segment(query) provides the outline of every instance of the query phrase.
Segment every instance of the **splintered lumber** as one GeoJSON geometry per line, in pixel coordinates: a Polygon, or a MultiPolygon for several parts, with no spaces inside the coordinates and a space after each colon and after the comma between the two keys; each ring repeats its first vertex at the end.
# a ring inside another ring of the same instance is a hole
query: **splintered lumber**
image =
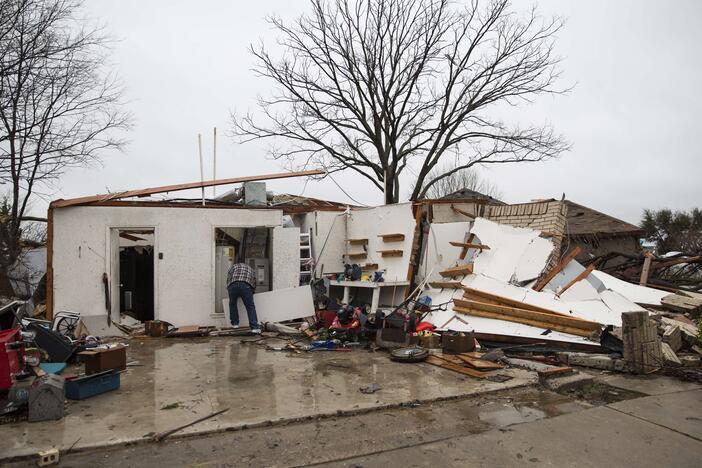
{"type": "Polygon", "coordinates": [[[645,257],[639,283],[642,286],[646,286],[648,281],[649,273],[651,265],[653,258],[653,254],[650,252],[646,252],[644,255],[645,257]]]}
{"type": "Polygon", "coordinates": [[[534,285],[533,290],[537,291],[541,291],[563,268],[581,252],[581,248],[577,246],[568,254],[556,265],[540,280],[534,285]]]}
{"type": "Polygon", "coordinates": [[[473,368],[480,370],[491,370],[502,369],[504,366],[498,363],[484,360],[465,354],[457,354],[456,357],[473,368]]]}
{"type": "Polygon", "coordinates": [[[382,234],[378,236],[378,237],[382,238],[383,242],[395,242],[402,241],[405,239],[405,235],[401,233],[392,233],[390,234],[382,234]]]}
{"type": "Polygon", "coordinates": [[[528,325],[538,328],[547,329],[584,337],[590,337],[593,333],[582,329],[558,325],[553,323],[534,320],[518,317],[485,311],[477,309],[469,308],[454,307],[454,312],[469,315],[506,321],[528,325]]]}
{"type": "Polygon", "coordinates": [[[579,318],[540,312],[508,306],[504,306],[470,300],[460,299],[454,299],[454,305],[468,309],[478,309],[483,311],[506,315],[512,317],[517,317],[579,329],[590,332],[596,331],[600,329],[600,325],[596,322],[587,321],[579,318]]]}
{"type": "Polygon", "coordinates": [[[360,239],[348,239],[347,242],[352,245],[364,245],[368,243],[368,239],[362,239],[358,238],[360,239]]]}
{"type": "Polygon", "coordinates": [[[446,282],[431,282],[429,283],[430,287],[434,288],[435,289],[460,289],[462,288],[462,284],[460,282],[456,281],[448,281],[446,282]]]}
{"type": "Polygon", "coordinates": [[[388,250],[378,251],[378,253],[380,253],[382,257],[402,257],[403,255],[403,250],[399,250],[395,249],[397,250],[388,250]]]}
{"type": "Polygon", "coordinates": [[[450,245],[457,247],[461,247],[469,249],[488,250],[490,249],[490,247],[486,245],[482,244],[475,244],[466,242],[450,241],[450,245]]]}
{"type": "Polygon", "coordinates": [[[559,291],[556,295],[559,297],[566,291],[575,284],[580,281],[586,278],[595,268],[596,264],[592,263],[583,271],[574,278],[559,291]]]}
{"type": "Polygon", "coordinates": [[[355,253],[349,254],[347,255],[349,259],[363,259],[367,258],[367,253],[363,252],[364,253],[355,253]]]}
{"type": "Polygon", "coordinates": [[[483,303],[490,303],[500,305],[516,307],[517,308],[556,315],[560,315],[571,318],[575,320],[585,320],[576,317],[572,317],[564,313],[558,312],[548,309],[505,297],[467,287],[464,287],[464,299],[468,299],[483,303]]]}
{"type": "Polygon", "coordinates": [[[461,366],[463,365],[453,363],[443,359],[435,355],[429,355],[424,362],[449,370],[473,377],[478,378],[484,378],[487,373],[465,367],[461,366]]]}
{"type": "Polygon", "coordinates": [[[464,276],[473,272],[473,264],[464,264],[454,267],[452,267],[440,272],[440,275],[444,277],[449,277],[464,276]]]}
{"type": "MultiPolygon", "coordinates": [[[[467,255],[469,248],[464,246],[461,251],[459,255],[459,259],[464,260],[467,255]]],[[[470,233],[466,242],[468,244],[472,243],[475,238],[475,234],[471,233],[470,233]]]]}

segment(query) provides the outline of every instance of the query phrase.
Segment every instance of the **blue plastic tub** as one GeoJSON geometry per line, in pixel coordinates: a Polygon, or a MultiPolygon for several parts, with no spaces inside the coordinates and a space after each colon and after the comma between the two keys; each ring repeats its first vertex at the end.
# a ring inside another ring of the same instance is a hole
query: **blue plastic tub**
{"type": "Polygon", "coordinates": [[[120,386],[120,374],[114,369],[66,381],[65,384],[65,394],[68,399],[76,400],[80,400],[95,396],[103,393],[118,389],[120,386]]]}

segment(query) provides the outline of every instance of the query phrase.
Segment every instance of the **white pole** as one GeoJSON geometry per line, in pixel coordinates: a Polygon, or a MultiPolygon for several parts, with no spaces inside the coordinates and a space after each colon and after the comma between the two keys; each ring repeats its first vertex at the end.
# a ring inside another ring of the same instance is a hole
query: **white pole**
{"type": "MultiPolygon", "coordinates": [[[[202,143],[202,139],[201,134],[198,134],[198,145],[199,159],[200,167],[201,183],[204,183],[204,173],[203,164],[202,143]]],[[[201,187],[202,191],[202,204],[204,207],[205,203],[205,191],[204,186],[201,187]]]]}
{"type": "MultiPolygon", "coordinates": [[[[217,153],[217,131],[216,127],[214,127],[213,134],[213,139],[214,137],[213,144],[213,180],[216,180],[216,175],[217,153]]],[[[212,186],[212,194],[213,198],[216,197],[216,186],[212,186]]]]}

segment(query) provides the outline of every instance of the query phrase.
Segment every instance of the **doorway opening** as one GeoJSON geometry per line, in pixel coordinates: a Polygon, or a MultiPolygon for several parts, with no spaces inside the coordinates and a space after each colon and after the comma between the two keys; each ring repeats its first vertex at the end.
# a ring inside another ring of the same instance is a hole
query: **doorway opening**
{"type": "Polygon", "coordinates": [[[253,268],[256,276],[256,293],[270,291],[272,278],[271,267],[271,233],[272,229],[265,227],[244,228],[230,227],[216,227],[214,235],[215,249],[215,313],[220,314],[224,313],[223,299],[228,299],[227,284],[227,276],[229,269],[234,262],[246,263],[253,268]]]}
{"type": "Polygon", "coordinates": [[[119,312],[132,317],[142,322],[154,319],[154,259],[155,241],[154,229],[118,229],[119,247],[119,312]]]}

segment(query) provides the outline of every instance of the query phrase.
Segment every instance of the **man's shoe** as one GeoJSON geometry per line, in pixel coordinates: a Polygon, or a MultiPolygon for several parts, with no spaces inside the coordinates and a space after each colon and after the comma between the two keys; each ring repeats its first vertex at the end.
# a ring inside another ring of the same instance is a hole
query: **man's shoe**
{"type": "Polygon", "coordinates": [[[261,333],[261,329],[259,328],[253,328],[252,330],[251,328],[251,333],[255,335],[260,335],[261,333]]]}
{"type": "Polygon", "coordinates": [[[240,327],[241,326],[237,324],[233,324],[232,323],[231,328],[235,329],[239,329],[240,327]]]}

